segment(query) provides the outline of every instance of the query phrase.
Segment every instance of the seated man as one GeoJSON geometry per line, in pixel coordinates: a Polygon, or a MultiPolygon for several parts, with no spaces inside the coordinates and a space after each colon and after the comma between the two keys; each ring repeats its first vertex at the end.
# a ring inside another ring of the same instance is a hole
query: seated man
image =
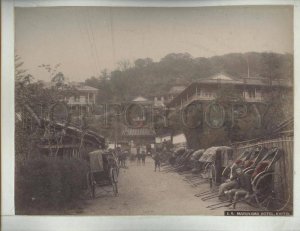
{"type": "Polygon", "coordinates": [[[233,208],[235,208],[236,203],[241,197],[248,198],[249,196],[252,192],[251,179],[249,175],[245,174],[244,173],[241,168],[237,168],[236,170],[237,176],[237,180],[238,184],[237,187],[232,189],[228,191],[225,191],[225,195],[228,195],[231,202],[233,202],[233,208]]]}
{"type": "Polygon", "coordinates": [[[238,177],[236,169],[241,168],[242,170],[243,164],[243,163],[240,159],[233,164],[231,168],[230,179],[226,180],[225,182],[220,185],[219,190],[219,194],[218,192],[219,199],[222,199],[224,196],[225,195],[224,192],[234,188],[237,188],[238,186],[238,180],[237,182],[238,177]]]}

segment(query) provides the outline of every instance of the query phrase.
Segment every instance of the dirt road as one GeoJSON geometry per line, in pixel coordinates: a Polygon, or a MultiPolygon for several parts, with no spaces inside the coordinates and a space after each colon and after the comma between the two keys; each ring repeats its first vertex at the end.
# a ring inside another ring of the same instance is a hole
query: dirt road
{"type": "MultiPolygon", "coordinates": [[[[224,215],[224,209],[212,210],[207,209],[206,206],[218,201],[216,199],[205,202],[199,198],[194,196],[198,192],[209,190],[209,186],[207,183],[194,187],[186,181],[184,176],[174,172],[154,172],[154,166],[152,158],[147,158],[145,166],[139,165],[138,167],[136,163],[128,163],[128,169],[121,169],[119,177],[119,197],[113,197],[111,192],[104,192],[99,187],[97,190],[97,198],[93,200],[88,201],[88,205],[82,210],[82,215],[224,215]]],[[[110,190],[110,188],[106,188],[106,190],[110,190]]]]}

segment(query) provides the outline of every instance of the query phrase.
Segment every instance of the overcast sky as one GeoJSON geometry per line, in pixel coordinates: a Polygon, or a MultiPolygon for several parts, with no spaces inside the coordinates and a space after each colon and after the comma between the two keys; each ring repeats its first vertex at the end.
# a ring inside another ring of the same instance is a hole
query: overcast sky
{"type": "Polygon", "coordinates": [[[260,6],[258,7],[212,7],[190,8],[120,8],[98,7],[64,7],[42,8],[16,8],[15,15],[15,43],[16,53],[22,57],[24,65],[35,78],[49,81],[49,74],[38,66],[42,64],[54,65],[61,63],[60,69],[70,81],[83,81],[88,77],[98,75],[102,69],[106,68],[110,70],[116,68],[118,61],[126,59],[132,61],[136,59],[150,57],[156,62],[169,53],[189,52],[193,57],[207,57],[234,52],[242,52],[255,51],[259,52],[270,51],[281,53],[293,53],[293,7],[281,7],[260,6]]]}

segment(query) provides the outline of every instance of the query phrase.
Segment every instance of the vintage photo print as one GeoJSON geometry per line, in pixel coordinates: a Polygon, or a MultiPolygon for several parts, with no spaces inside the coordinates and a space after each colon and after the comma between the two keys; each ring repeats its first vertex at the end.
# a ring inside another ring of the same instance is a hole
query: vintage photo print
{"type": "Polygon", "coordinates": [[[15,214],[20,215],[129,216],[138,215],[253,216],[293,216],[294,208],[293,194],[294,136],[294,37],[293,6],[289,5],[263,6],[157,7],[114,7],[104,6],[18,7],[14,9],[15,38],[14,119],[15,138],[14,169],[15,173],[14,190],[15,214]]]}

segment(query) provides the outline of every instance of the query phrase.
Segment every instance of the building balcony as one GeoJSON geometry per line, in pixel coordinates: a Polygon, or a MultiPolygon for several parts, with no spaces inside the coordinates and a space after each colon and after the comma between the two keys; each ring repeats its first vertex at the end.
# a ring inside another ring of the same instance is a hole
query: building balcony
{"type": "Polygon", "coordinates": [[[265,102],[265,99],[261,97],[250,97],[252,98],[248,97],[244,97],[245,101],[248,102],[265,102]]]}
{"type": "MultiPolygon", "coordinates": [[[[194,95],[190,97],[189,96],[186,100],[182,100],[182,103],[179,105],[176,106],[183,107],[184,107],[191,103],[191,102],[196,101],[201,101],[205,102],[212,101],[216,99],[216,96],[214,95],[194,95]]],[[[267,101],[261,96],[253,97],[245,96],[241,96],[244,98],[245,102],[253,103],[256,102],[263,102],[267,101]]]]}
{"type": "Polygon", "coordinates": [[[88,102],[84,101],[86,102],[82,101],[72,101],[70,102],[71,101],[67,102],[67,105],[73,106],[76,105],[82,105],[80,106],[87,105],[94,105],[94,102],[88,102]]]}

